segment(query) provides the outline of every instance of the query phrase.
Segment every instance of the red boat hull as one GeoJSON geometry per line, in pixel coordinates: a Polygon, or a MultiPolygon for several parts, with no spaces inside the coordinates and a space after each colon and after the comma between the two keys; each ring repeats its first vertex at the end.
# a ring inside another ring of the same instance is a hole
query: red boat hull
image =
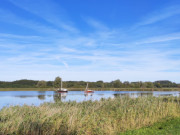
{"type": "Polygon", "coordinates": [[[86,93],[94,93],[94,91],[88,90],[86,91],[84,92],[86,93]]]}

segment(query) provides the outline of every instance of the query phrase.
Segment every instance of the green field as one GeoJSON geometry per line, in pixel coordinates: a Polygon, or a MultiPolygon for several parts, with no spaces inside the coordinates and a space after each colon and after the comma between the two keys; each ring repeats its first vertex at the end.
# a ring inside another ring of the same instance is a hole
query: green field
{"type": "Polygon", "coordinates": [[[37,135],[35,134],[48,135],[66,135],[71,134],[76,135],[80,135],[84,134],[89,135],[113,135],[122,133],[125,134],[132,134],[142,132],[158,132],[160,128],[155,127],[161,127],[162,133],[166,131],[166,126],[168,130],[171,123],[174,128],[170,128],[175,132],[179,132],[175,128],[177,122],[173,125],[174,122],[171,121],[166,124],[152,126],[154,124],[161,121],[174,119],[180,117],[180,99],[173,97],[166,98],[162,97],[157,98],[155,97],[148,97],[132,98],[126,97],[120,98],[118,97],[113,99],[103,99],[99,101],[91,102],[93,101],[85,101],[80,103],[72,102],[68,102],[46,103],[38,107],[32,106],[16,106],[7,108],[3,108],[0,112],[0,134],[4,135],[7,134],[30,134],[37,135]],[[145,127],[150,127],[151,128],[142,128],[145,127]]]}
{"type": "Polygon", "coordinates": [[[123,133],[118,134],[121,135],[180,135],[180,117],[178,118],[172,119],[161,122],[155,123],[154,125],[147,127],[142,128],[135,130],[128,131],[123,133]]]}

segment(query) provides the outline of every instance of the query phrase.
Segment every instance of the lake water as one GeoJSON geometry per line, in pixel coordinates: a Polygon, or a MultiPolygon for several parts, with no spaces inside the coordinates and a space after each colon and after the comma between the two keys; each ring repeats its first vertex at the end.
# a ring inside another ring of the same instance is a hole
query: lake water
{"type": "Polygon", "coordinates": [[[133,98],[135,98],[141,96],[175,96],[179,97],[180,96],[180,92],[178,91],[152,91],[154,92],[148,91],[95,91],[94,93],[90,94],[84,94],[84,91],[70,91],[67,93],[58,93],[54,91],[0,91],[0,109],[1,109],[6,106],[22,105],[26,104],[27,105],[33,105],[37,106],[45,102],[55,102],[60,101],[64,102],[69,101],[75,101],[80,102],[90,100],[94,101],[95,100],[99,100],[102,98],[113,98],[119,96],[117,97],[129,96],[133,98]]]}

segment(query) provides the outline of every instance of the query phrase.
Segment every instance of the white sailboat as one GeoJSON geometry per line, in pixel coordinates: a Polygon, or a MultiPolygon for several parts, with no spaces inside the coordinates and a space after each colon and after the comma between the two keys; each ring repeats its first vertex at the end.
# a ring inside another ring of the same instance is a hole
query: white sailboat
{"type": "Polygon", "coordinates": [[[62,92],[68,92],[68,90],[64,88],[62,88],[62,78],[61,80],[61,88],[57,89],[57,93],[58,92],[64,93],[62,92]]]}
{"type": "Polygon", "coordinates": [[[92,90],[88,89],[88,82],[86,88],[84,92],[87,93],[94,93],[94,90],[92,90]]]}

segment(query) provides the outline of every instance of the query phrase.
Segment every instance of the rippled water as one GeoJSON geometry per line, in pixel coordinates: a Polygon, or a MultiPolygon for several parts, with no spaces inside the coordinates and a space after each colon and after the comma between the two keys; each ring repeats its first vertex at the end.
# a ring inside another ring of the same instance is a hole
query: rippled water
{"type": "Polygon", "coordinates": [[[155,92],[147,91],[96,91],[92,94],[84,94],[84,91],[70,91],[67,93],[59,93],[52,91],[1,91],[0,94],[0,109],[1,109],[6,106],[17,105],[25,105],[23,104],[29,105],[33,105],[37,106],[45,102],[55,102],[60,101],[64,102],[69,101],[75,101],[80,102],[88,100],[92,100],[92,101],[96,100],[100,100],[102,98],[112,98],[116,97],[129,96],[133,98],[141,96],[179,96],[180,94],[180,92],[178,91],[153,91],[155,92]]]}

